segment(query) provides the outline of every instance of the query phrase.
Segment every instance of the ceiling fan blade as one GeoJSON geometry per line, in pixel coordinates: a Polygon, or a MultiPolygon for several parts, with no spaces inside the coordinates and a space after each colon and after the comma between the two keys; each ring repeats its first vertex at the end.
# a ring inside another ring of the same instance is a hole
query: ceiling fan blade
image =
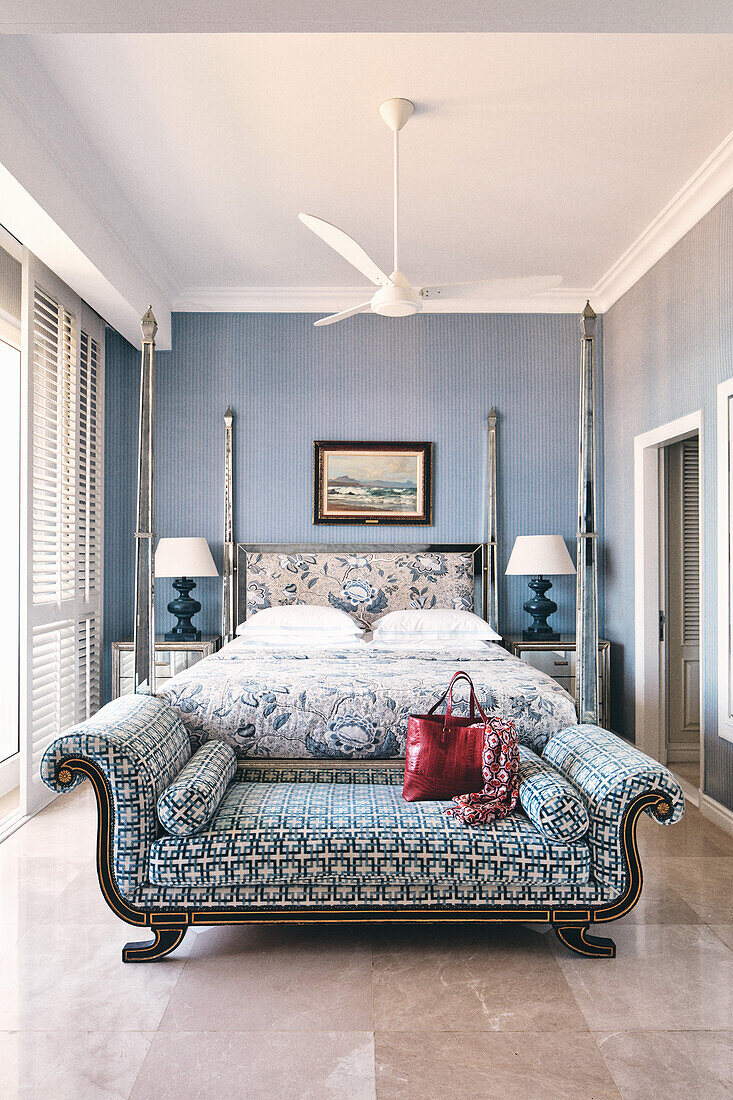
{"type": "Polygon", "coordinates": [[[360,313],[368,312],[371,308],[371,301],[368,301],[352,308],[321,318],[314,322],[314,326],[318,327],[332,324],[360,313]]]}
{"type": "Polygon", "coordinates": [[[391,280],[371,259],[358,243],[342,230],[327,221],[301,212],[298,216],[301,222],[310,229],[377,286],[391,286],[391,280]]]}
{"type": "Polygon", "coordinates": [[[562,277],[557,275],[539,276],[505,278],[421,287],[420,296],[427,300],[442,298],[446,299],[469,298],[473,299],[533,295],[551,289],[563,282],[562,277]]]}

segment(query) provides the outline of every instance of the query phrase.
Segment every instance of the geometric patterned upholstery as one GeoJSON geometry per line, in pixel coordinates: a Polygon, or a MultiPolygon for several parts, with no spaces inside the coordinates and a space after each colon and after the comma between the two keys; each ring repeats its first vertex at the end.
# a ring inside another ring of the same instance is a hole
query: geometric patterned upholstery
{"type": "Polygon", "coordinates": [[[148,909],[168,907],[216,909],[233,906],[245,908],[257,906],[311,907],[334,906],[397,907],[431,905],[477,908],[485,905],[500,904],[518,905],[581,904],[585,906],[615,899],[619,893],[607,887],[601,888],[592,879],[585,884],[482,882],[440,880],[413,883],[408,889],[401,883],[336,881],[329,879],[284,885],[280,883],[256,882],[245,885],[217,886],[177,886],[148,884],[136,891],[135,904],[148,909]]]}
{"type": "Polygon", "coordinates": [[[158,833],[156,802],[161,792],[181,770],[191,755],[190,738],[176,713],[156,698],[138,693],[121,697],[105,705],[91,718],[66,732],[48,747],[41,762],[41,777],[52,790],[70,791],[78,782],[62,786],[56,780],[56,766],[64,756],[81,756],[97,763],[105,774],[113,796],[114,820],[114,866],[117,883],[123,896],[130,897],[147,878],[149,848],[158,833]]]}
{"type": "Polygon", "coordinates": [[[169,833],[179,836],[187,836],[196,832],[214,815],[229,783],[237,771],[237,757],[232,747],[221,741],[209,741],[196,751],[172,784],[168,786],[158,800],[157,812],[160,822],[169,833]]]}
{"type": "Polygon", "coordinates": [[[120,697],[49,746],[41,763],[41,777],[54,791],[72,789],[58,783],[55,770],[64,757],[79,756],[95,762],[104,773],[114,801],[113,867],[118,889],[129,902],[144,909],[340,905],[405,906],[593,904],[613,900],[624,889],[619,832],[624,809],[635,796],[653,789],[665,793],[673,808],[665,824],[679,820],[685,808],[681,790],[667,770],[610,733],[590,725],[573,726],[553,736],[543,757],[581,793],[591,826],[580,844],[549,840],[519,808],[505,820],[471,830],[444,816],[441,803],[404,803],[401,797],[402,764],[254,761],[243,763],[211,820],[193,837],[160,836],[155,803],[192,757],[188,734],[174,711],[159,699],[138,694],[120,697]]]}
{"type": "Polygon", "coordinates": [[[519,795],[522,808],[529,818],[544,835],[551,839],[571,843],[580,839],[585,835],[589,827],[588,813],[581,797],[572,784],[545,760],[535,755],[530,749],[520,744],[519,795]]]}
{"type": "Polygon", "coordinates": [[[479,907],[494,904],[548,905],[553,903],[590,905],[614,900],[620,892],[607,887],[600,887],[592,880],[578,884],[451,881],[437,880],[413,883],[408,890],[402,883],[317,880],[285,885],[280,883],[254,882],[244,885],[218,886],[174,886],[149,883],[136,891],[135,904],[148,909],[168,907],[217,909],[232,906],[246,908],[256,906],[312,907],[325,906],[374,906],[397,907],[430,905],[479,907]]]}
{"type": "Polygon", "coordinates": [[[587,845],[550,841],[519,812],[475,830],[444,816],[445,802],[405,802],[398,786],[378,784],[235,782],[229,787],[213,819],[193,837],[161,836],[151,847],[149,880],[160,885],[237,885],[255,882],[284,885],[328,881],[349,883],[402,885],[408,895],[412,885],[433,881],[544,883],[587,883],[591,863],[587,845]]]}
{"type": "Polygon", "coordinates": [[[555,735],[544,749],[543,757],[571,781],[583,797],[591,821],[587,841],[591,852],[593,878],[602,885],[619,885],[623,877],[620,824],[625,809],[634,798],[648,791],[659,790],[667,795],[672,806],[672,814],[661,823],[669,825],[677,821],[684,815],[684,796],[678,783],[667,769],[612,733],[594,725],[584,724],[570,727],[555,735]]]}

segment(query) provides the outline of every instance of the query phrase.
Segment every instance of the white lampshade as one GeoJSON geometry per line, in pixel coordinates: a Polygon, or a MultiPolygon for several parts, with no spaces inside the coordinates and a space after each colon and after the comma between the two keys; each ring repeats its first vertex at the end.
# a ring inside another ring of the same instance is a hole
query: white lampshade
{"type": "Polygon", "coordinates": [[[576,570],[562,536],[556,535],[537,535],[533,536],[517,536],[506,570],[506,575],[547,576],[551,575],[574,574],[576,570]]]}
{"type": "Polygon", "coordinates": [[[219,576],[206,539],[201,537],[193,538],[161,538],[158,543],[155,555],[155,575],[159,577],[196,577],[219,576]]]}

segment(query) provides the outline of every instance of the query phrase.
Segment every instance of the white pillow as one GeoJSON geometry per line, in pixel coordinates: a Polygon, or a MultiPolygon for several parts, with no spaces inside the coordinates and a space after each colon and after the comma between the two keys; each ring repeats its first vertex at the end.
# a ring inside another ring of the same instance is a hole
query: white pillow
{"type": "Polygon", "coordinates": [[[326,631],[343,636],[361,635],[364,631],[346,612],[332,607],[295,604],[265,608],[255,613],[237,627],[237,635],[246,635],[252,632],[309,631],[326,631]]]}
{"type": "Polygon", "coordinates": [[[281,630],[279,631],[253,631],[238,635],[236,642],[238,646],[261,646],[269,648],[290,648],[303,650],[329,648],[348,649],[365,647],[366,643],[361,636],[354,634],[345,634],[324,630],[281,630]]]}
{"type": "Polygon", "coordinates": [[[374,635],[372,645],[378,649],[399,649],[417,651],[446,650],[477,651],[486,651],[487,640],[481,638],[473,634],[450,632],[423,633],[415,632],[390,633],[385,631],[380,631],[374,635]]]}
{"type": "Polygon", "coordinates": [[[382,616],[371,625],[375,638],[383,632],[394,634],[423,634],[452,633],[465,639],[469,636],[480,639],[502,640],[500,636],[480,617],[468,611],[456,609],[408,609],[388,613],[382,616]]]}

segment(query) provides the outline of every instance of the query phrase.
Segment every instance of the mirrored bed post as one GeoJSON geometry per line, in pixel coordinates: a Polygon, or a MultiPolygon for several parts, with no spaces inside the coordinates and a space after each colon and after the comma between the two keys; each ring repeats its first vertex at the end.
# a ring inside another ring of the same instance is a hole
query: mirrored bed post
{"type": "Polygon", "coordinates": [[[487,528],[486,575],[483,588],[485,596],[483,616],[494,630],[499,634],[498,615],[498,577],[497,510],[497,413],[492,405],[488,418],[488,488],[487,528]]]}
{"type": "Polygon", "coordinates": [[[236,580],[235,576],[236,564],[235,542],[233,538],[233,411],[229,405],[224,415],[224,463],[225,467],[224,490],[224,521],[222,639],[224,643],[232,640],[237,624],[235,620],[236,580]]]}
{"type": "Polygon", "coordinates": [[[597,548],[595,482],[595,403],[593,369],[594,340],[596,325],[596,315],[588,301],[580,320],[581,338],[579,445],[577,565],[576,638],[576,704],[579,723],[597,723],[599,718],[598,703],[598,623],[597,600],[597,548]]]}
{"type": "Polygon", "coordinates": [[[138,471],[138,485],[135,539],[135,611],[133,647],[134,651],[134,692],[144,694],[155,694],[154,561],[155,540],[154,531],[154,356],[157,325],[151,306],[141,319],[142,346],[139,421],[138,471]]]}

